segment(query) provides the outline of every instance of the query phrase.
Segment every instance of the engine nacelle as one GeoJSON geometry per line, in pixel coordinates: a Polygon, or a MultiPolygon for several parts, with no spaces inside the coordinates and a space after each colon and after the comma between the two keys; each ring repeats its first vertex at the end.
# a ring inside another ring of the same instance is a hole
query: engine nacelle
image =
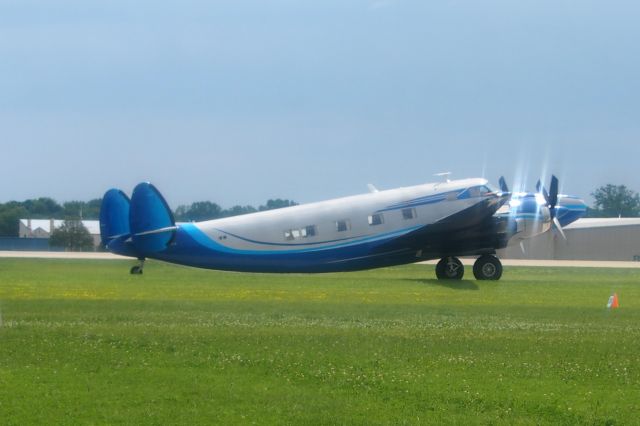
{"type": "Polygon", "coordinates": [[[543,210],[540,214],[538,218],[515,218],[516,228],[516,235],[520,238],[530,238],[541,234],[548,231],[551,227],[551,221],[548,209],[543,206],[543,210]]]}
{"type": "Polygon", "coordinates": [[[536,195],[528,196],[511,200],[508,206],[508,211],[509,221],[514,223],[514,235],[521,239],[534,237],[550,230],[552,222],[551,216],[549,208],[545,205],[544,200],[536,195]]]}

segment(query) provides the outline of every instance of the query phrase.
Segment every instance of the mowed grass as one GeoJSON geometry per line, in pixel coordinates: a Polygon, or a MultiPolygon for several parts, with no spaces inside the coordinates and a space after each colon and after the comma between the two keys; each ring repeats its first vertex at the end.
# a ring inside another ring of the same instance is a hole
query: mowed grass
{"type": "Polygon", "coordinates": [[[592,269],[507,268],[500,282],[479,282],[468,278],[455,284],[435,281],[433,266],[417,265],[344,274],[298,275],[239,274],[200,270],[148,261],[143,276],[129,276],[129,261],[0,260],[0,423],[5,424],[562,424],[638,424],[640,420],[640,270],[592,269]],[[618,292],[621,308],[612,312],[604,308],[610,293],[618,292]]]}

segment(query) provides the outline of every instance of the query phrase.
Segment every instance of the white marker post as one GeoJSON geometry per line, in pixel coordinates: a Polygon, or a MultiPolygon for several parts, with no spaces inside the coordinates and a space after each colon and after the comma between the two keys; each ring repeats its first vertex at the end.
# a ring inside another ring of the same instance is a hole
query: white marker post
{"type": "Polygon", "coordinates": [[[613,293],[609,298],[609,299],[607,303],[607,307],[608,309],[612,309],[619,308],[619,304],[618,297],[617,293],[613,293]]]}

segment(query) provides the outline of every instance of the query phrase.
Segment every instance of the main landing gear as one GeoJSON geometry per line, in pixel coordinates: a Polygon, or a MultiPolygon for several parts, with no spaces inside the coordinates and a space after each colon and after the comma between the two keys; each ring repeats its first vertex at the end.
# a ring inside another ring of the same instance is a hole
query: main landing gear
{"type": "Polygon", "coordinates": [[[499,280],[501,277],[503,269],[500,260],[496,257],[492,255],[483,255],[476,260],[473,267],[473,274],[477,280],[499,280]]]}
{"type": "Polygon", "coordinates": [[[436,266],[436,275],[438,279],[461,280],[464,274],[464,267],[461,261],[456,257],[450,256],[441,259],[436,266]]]}
{"type": "Polygon", "coordinates": [[[143,273],[143,268],[145,259],[139,259],[139,264],[134,266],[130,269],[130,274],[133,275],[142,275],[143,273]]]}
{"type": "MultiPolygon", "coordinates": [[[[474,277],[478,280],[499,280],[502,274],[503,269],[500,261],[496,256],[486,254],[479,257],[475,262],[473,266],[473,271],[474,277]]],[[[464,275],[464,267],[461,261],[457,257],[449,256],[441,259],[436,266],[436,275],[438,279],[461,280],[464,275]]]]}

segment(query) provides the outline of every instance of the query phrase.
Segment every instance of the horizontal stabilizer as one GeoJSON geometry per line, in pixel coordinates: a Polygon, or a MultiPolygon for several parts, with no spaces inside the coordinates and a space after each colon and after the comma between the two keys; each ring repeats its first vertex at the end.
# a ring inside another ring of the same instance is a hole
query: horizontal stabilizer
{"type": "Polygon", "coordinates": [[[175,231],[179,227],[175,226],[171,226],[165,228],[157,229],[134,234],[134,237],[149,235],[158,234],[170,231],[175,231]]]}

